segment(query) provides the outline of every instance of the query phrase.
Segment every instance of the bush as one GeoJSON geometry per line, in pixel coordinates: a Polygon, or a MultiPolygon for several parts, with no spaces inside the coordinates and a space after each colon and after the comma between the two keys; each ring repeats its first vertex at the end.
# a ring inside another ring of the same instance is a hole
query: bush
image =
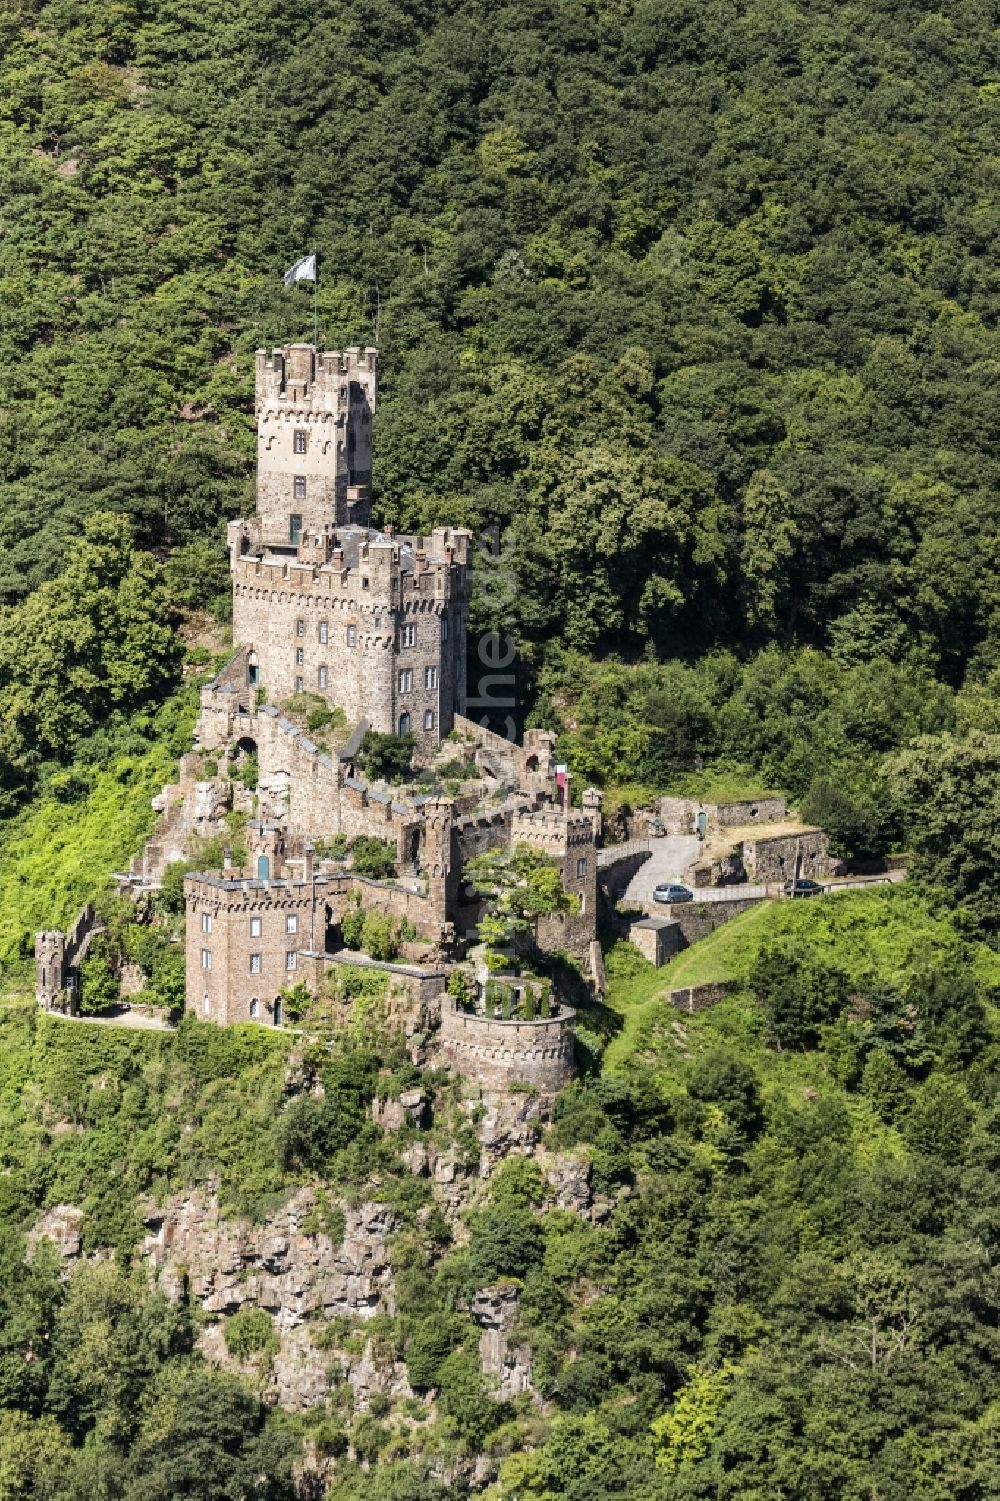
{"type": "Polygon", "coordinates": [[[318,857],[337,860],[342,860],[346,858],[348,851],[348,841],[346,836],[342,834],[336,834],[326,839],[318,839],[314,841],[314,850],[318,857]]]}
{"type": "Polygon", "coordinates": [[[397,735],[368,730],[358,751],[358,758],[367,776],[372,779],[401,780],[409,770],[412,762],[415,745],[413,734],[397,735]]]}
{"type": "Polygon", "coordinates": [[[80,1011],[87,1014],[96,1014],[109,1009],[120,1002],[120,987],[104,953],[92,951],[80,966],[80,1011]]]}
{"type": "Polygon", "coordinates": [[[505,1202],[499,1205],[489,1205],[476,1212],[470,1225],[469,1256],[469,1269],[473,1287],[480,1288],[503,1278],[524,1278],[530,1270],[541,1263],[544,1252],[544,1237],[541,1224],[529,1209],[514,1202],[505,1202]]]}
{"type": "Polygon", "coordinates": [[[425,1391],[439,1384],[442,1364],[460,1342],[464,1326],[458,1316],[436,1312],[418,1321],[414,1327],[405,1346],[405,1359],[409,1381],[415,1391],[425,1391]]]}
{"type": "Polygon", "coordinates": [[[390,842],[376,836],[359,836],[352,844],[352,860],[354,872],[372,879],[391,879],[397,875],[396,854],[395,846],[390,842]]]}
{"type": "Polygon", "coordinates": [[[751,1140],[764,1124],[757,1078],[752,1068],[738,1056],[722,1048],[714,1048],[694,1063],[688,1077],[687,1085],[689,1097],[701,1103],[716,1105],[723,1111],[731,1125],[740,1136],[751,1140]]]}
{"type": "Polygon", "coordinates": [[[881,1120],[889,1124],[895,1119],[906,1096],[907,1088],[906,1075],[888,1050],[882,1046],[872,1051],[865,1064],[861,1080],[861,1092],[881,1120]]]}
{"type": "Polygon", "coordinates": [[[374,959],[385,962],[390,961],[398,954],[399,948],[395,924],[390,917],[375,912],[369,912],[364,915],[362,925],[361,943],[364,950],[374,959]]]}
{"type": "Polygon", "coordinates": [[[967,1151],[969,1134],[974,1116],[967,1094],[958,1082],[944,1078],[932,1078],[919,1091],[903,1130],[904,1137],[911,1149],[929,1157],[936,1157],[949,1164],[956,1164],[962,1161],[967,1151]]]}
{"type": "Polygon", "coordinates": [[[227,1350],[237,1359],[244,1360],[259,1352],[271,1353],[278,1348],[278,1340],[271,1316],[263,1309],[255,1307],[246,1307],[224,1320],[223,1335],[227,1350]]]}
{"type": "Polygon", "coordinates": [[[838,1015],[846,1003],[848,991],[847,979],[842,971],[807,954],[803,955],[784,948],[764,948],[760,953],[751,972],[750,985],[767,1018],[771,1040],[776,1046],[803,1049],[814,1046],[818,1041],[818,1028],[838,1015]]]}
{"type": "Polygon", "coordinates": [[[340,925],[344,943],[349,949],[360,950],[362,946],[365,914],[361,907],[357,905],[349,908],[345,913],[340,925]]]}

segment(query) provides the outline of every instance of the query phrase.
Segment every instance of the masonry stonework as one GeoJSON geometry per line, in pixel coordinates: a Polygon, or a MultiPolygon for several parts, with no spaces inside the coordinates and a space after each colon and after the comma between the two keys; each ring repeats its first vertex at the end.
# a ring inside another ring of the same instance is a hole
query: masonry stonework
{"type": "MultiPolygon", "coordinates": [[[[552,857],[576,911],[537,921],[537,947],[568,952],[599,977],[595,950],[601,806],[596,791],[574,812],[565,780],[556,777],[554,734],[532,728],[520,746],[466,717],[467,632],[472,560],[471,533],[442,526],[426,536],[401,537],[371,528],[371,430],[377,403],[377,355],[372,349],[332,352],[296,343],[256,356],[258,471],[255,515],[229,524],[235,651],[223,669],[202,690],[194,750],[181,758],[178,781],[154,799],[159,825],[122,883],[137,893],[156,888],[170,865],[222,833],[248,844],[245,865],[185,874],[186,1007],[216,1024],[287,1022],[288,991],[301,981],[313,993],[343,963],[381,968],[416,1008],[421,1043],[490,1089],[524,1084],[550,1094],[567,1082],[573,1069],[573,1013],[553,997],[551,1015],[531,1021],[469,1014],[445,992],[449,973],[475,935],[483,904],[463,875],[467,861],[489,849],[527,845],[552,857]],[[368,729],[412,735],[417,776],[392,786],[366,779],[361,753],[368,729]],[[346,914],[359,907],[399,923],[400,963],[380,964],[345,947],[342,929],[346,914]],[[390,880],[367,880],[343,852],[361,836],[387,841],[399,875],[390,880]],[[308,694],[343,712],[323,744],[302,728],[312,709],[308,694]],[[462,762],[454,796],[449,763],[462,762]],[[453,730],[454,749],[438,750],[453,730]]],[[[71,934],[40,933],[36,945],[37,992],[45,1007],[70,1004],[74,973],[94,925],[88,912],[71,934]]]]}

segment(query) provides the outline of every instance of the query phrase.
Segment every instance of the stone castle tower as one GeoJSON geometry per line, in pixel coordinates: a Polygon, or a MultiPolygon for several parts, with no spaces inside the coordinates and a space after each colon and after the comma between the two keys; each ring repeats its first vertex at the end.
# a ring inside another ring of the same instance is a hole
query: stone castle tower
{"type": "Polygon", "coordinates": [[[258,432],[257,507],[263,542],[296,545],[304,530],[319,531],[326,525],[369,524],[372,456],[371,426],[377,399],[377,351],[351,348],[344,352],[319,352],[311,345],[295,344],[270,352],[256,352],[256,412],[258,432]]]}
{"type": "Polygon", "coordinates": [[[229,525],[235,641],[248,648],[248,686],[264,688],[277,703],[302,692],[314,693],[380,732],[413,733],[422,752],[436,748],[465,706],[466,640],[471,561],[471,533],[440,527],[427,537],[397,537],[370,529],[372,423],[377,401],[377,355],[374,349],[321,352],[309,344],[256,353],[258,464],[256,515],[229,525]]]}

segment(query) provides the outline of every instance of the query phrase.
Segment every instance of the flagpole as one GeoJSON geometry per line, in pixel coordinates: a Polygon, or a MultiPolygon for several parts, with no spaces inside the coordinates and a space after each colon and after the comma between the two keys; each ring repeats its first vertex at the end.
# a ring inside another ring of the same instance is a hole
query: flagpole
{"type": "Polygon", "coordinates": [[[314,308],[314,346],[318,352],[318,306],[317,302],[318,290],[318,257],[317,253],[314,249],[314,308]]]}

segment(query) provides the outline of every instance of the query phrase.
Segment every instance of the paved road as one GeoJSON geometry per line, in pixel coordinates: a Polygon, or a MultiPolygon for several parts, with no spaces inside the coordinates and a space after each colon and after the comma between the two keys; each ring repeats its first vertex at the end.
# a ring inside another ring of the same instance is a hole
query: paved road
{"type": "Polygon", "coordinates": [[[668,836],[649,839],[650,857],[639,869],[626,889],[626,901],[631,905],[644,905],[652,901],[653,888],[659,883],[683,881],[684,870],[697,859],[701,849],[701,843],[696,835],[688,836],[668,836]]]}

